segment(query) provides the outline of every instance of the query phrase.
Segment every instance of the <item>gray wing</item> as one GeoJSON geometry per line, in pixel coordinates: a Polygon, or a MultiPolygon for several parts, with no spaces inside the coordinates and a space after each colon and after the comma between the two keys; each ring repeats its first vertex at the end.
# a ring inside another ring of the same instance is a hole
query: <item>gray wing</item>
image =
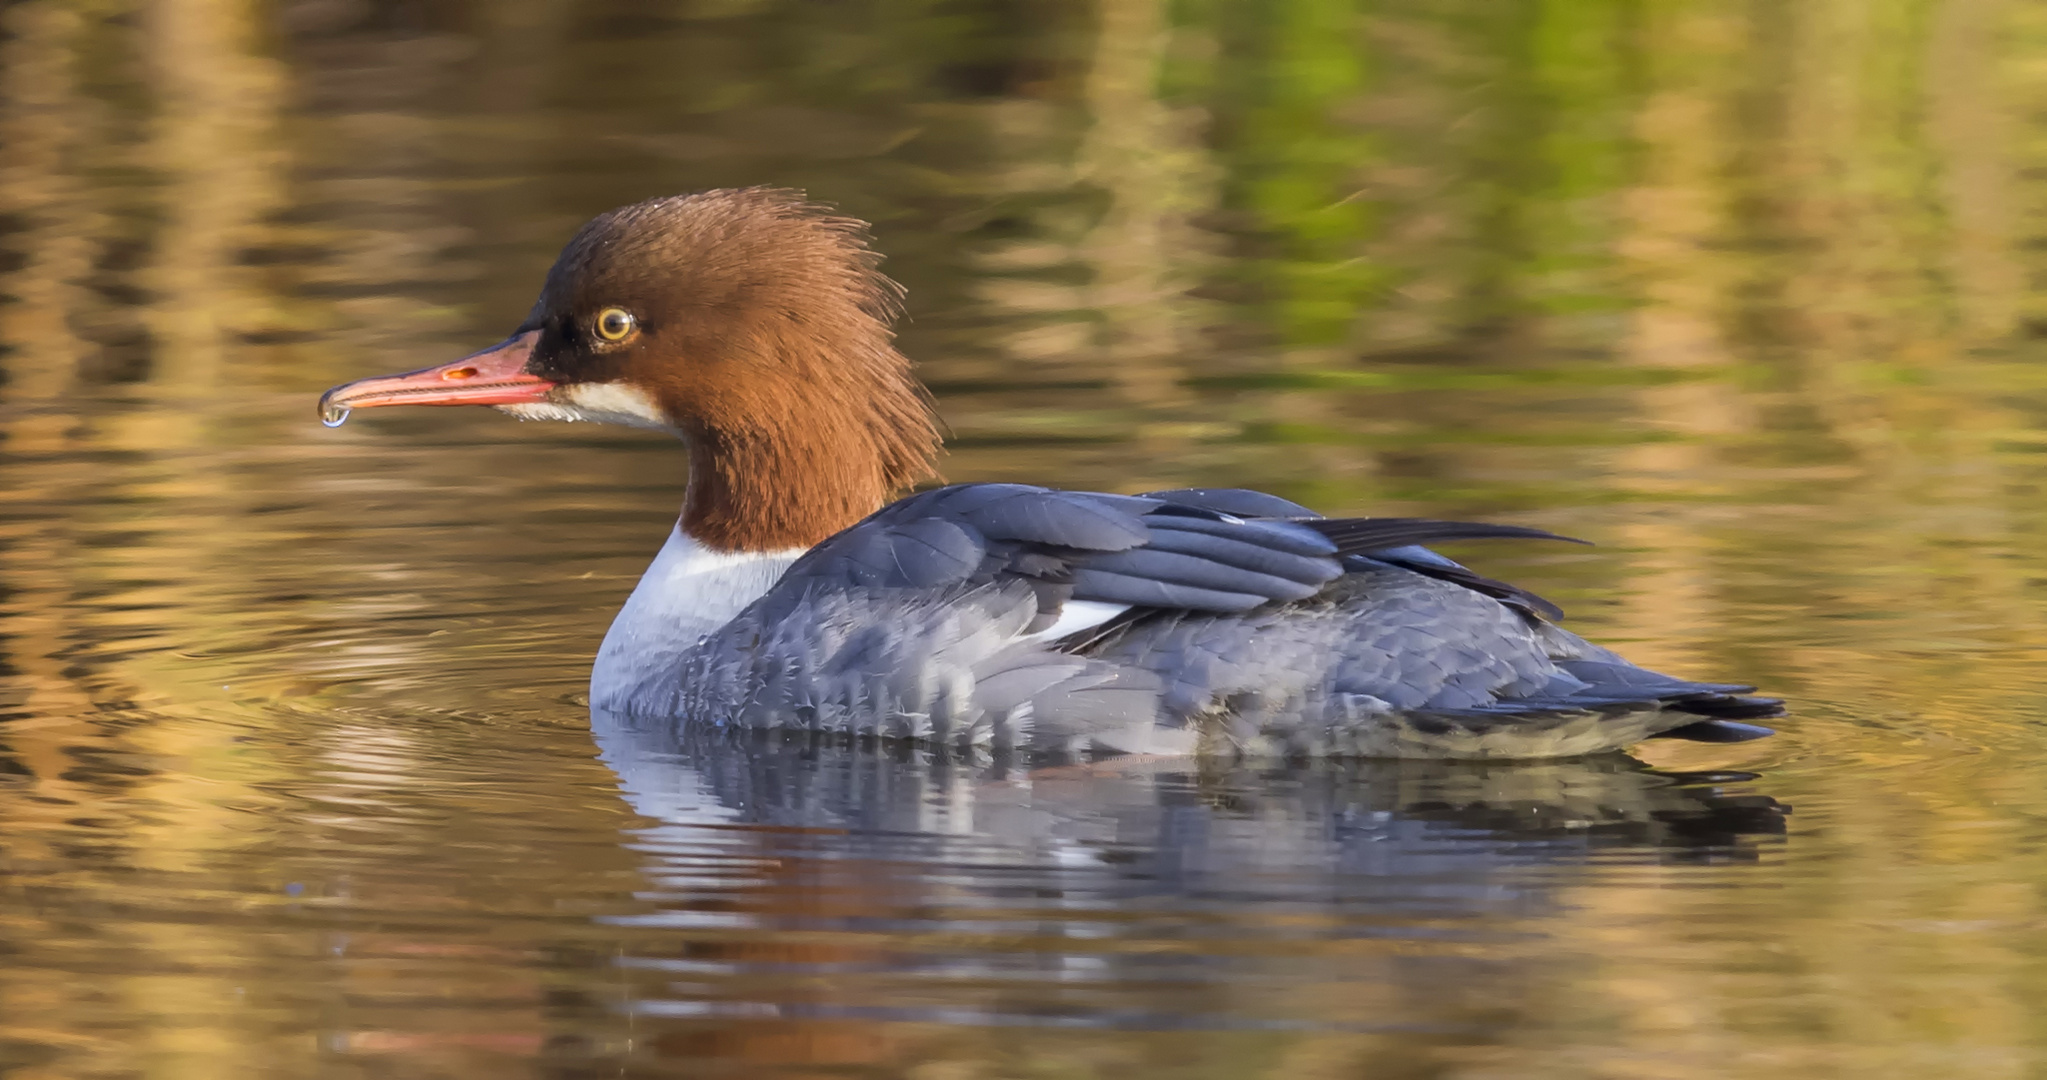
{"type": "Polygon", "coordinates": [[[1244,611],[1269,602],[1305,599],[1342,574],[1339,545],[1304,523],[1285,519],[1247,518],[1162,498],[1062,491],[1013,484],[965,484],[933,490],[896,502],[822,544],[794,564],[765,603],[785,609],[821,592],[849,589],[969,590],[997,583],[1025,582],[1040,605],[1035,630],[1052,624],[1068,600],[1214,612],[1244,611]]]}
{"type": "Polygon", "coordinates": [[[1430,568],[1464,570],[1419,545],[1442,540],[1484,538],[1566,539],[1524,527],[1404,518],[1324,519],[1273,495],[1237,489],[1189,489],[1146,496],[1122,496],[1004,484],[967,484],[941,488],[897,502],[827,541],[794,564],[767,602],[783,606],[822,590],[854,588],[954,589],[1015,581],[1028,582],[1041,606],[1033,630],[1052,624],[1068,599],[1166,610],[1242,612],[1273,602],[1306,600],[1343,574],[1345,556],[1364,554],[1430,568]]]}
{"type": "Polygon", "coordinates": [[[1153,673],[1072,654],[1043,638],[1078,601],[1106,618],[1128,608],[1233,613],[1312,596],[1344,572],[1337,543],[1294,521],[1244,518],[1166,499],[1059,491],[1019,485],[973,484],[936,489],[892,504],[801,557],[766,595],[688,653],[673,712],[724,722],[976,743],[1050,745],[1114,730],[1146,731],[1155,717],[1159,682],[1153,673]]]}

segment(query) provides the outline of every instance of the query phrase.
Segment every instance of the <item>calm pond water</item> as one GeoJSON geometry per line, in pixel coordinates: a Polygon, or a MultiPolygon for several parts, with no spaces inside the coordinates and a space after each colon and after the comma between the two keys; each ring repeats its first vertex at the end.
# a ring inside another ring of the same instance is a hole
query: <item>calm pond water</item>
{"type": "Polygon", "coordinates": [[[111,1077],[1621,1078],[2014,1077],[2047,1075],[2047,238],[2047,10],[1992,0],[1573,0],[909,0],[20,0],[0,7],[0,1076],[111,1077]],[[316,424],[313,396],[338,380],[438,362],[499,338],[521,315],[555,249],[587,214],[653,194],[756,181],[800,186],[870,220],[912,298],[906,337],[956,435],[947,475],[1129,490],[1195,483],[1255,484],[1333,511],[1457,515],[1527,523],[1597,540],[1597,549],[1469,546],[1458,555],[1563,602],[1578,630],[1675,673],[1750,678],[1795,703],[1774,740],[1526,766],[1121,762],[1029,772],[786,744],[684,739],[590,722],[582,697],[591,652],[679,505],[683,455],[660,437],[448,410],[316,424]]]}

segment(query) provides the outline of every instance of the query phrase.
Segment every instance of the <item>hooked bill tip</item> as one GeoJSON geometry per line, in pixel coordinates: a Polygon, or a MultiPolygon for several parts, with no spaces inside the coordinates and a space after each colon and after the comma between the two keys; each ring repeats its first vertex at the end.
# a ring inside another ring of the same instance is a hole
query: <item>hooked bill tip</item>
{"type": "Polygon", "coordinates": [[[321,396],[318,407],[319,419],[323,426],[336,429],[346,422],[352,411],[350,406],[331,401],[332,391],[321,396]]]}

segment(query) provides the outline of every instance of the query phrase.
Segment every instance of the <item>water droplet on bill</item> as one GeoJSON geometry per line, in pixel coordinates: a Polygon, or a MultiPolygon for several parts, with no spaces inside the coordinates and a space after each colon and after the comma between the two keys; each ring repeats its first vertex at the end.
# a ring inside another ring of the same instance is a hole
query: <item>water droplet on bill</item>
{"type": "Polygon", "coordinates": [[[329,428],[336,428],[345,423],[352,411],[349,406],[328,404],[323,402],[320,409],[320,420],[323,425],[329,428]]]}

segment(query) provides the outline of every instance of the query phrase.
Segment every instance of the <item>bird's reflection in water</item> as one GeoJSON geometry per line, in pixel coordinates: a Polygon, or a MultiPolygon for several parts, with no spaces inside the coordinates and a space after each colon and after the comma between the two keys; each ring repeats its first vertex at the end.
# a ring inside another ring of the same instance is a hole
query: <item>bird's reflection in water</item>
{"type": "Polygon", "coordinates": [[[853,1064],[892,1056],[888,1021],[1073,1028],[1406,1031],[1469,1039],[1514,1010],[1513,997],[1533,993],[1529,942],[1544,937],[1543,920],[1572,917],[1562,892],[1621,867],[1753,860],[1783,833],[1785,808],[1766,796],[1729,790],[1747,775],[1663,775],[1626,756],[1517,765],[1435,762],[1234,763],[1122,759],[1036,768],[791,738],[725,734],[597,716],[596,737],[630,804],[652,822],[634,834],[653,886],[634,935],[635,1014],[718,1021],[669,1031],[674,1055],[790,1060],[853,1064]]]}

